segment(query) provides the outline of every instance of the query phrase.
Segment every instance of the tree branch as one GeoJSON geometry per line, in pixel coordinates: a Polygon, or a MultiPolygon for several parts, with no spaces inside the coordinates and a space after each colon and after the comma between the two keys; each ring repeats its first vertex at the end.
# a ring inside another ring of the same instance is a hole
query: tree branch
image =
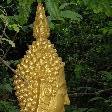
{"type": "Polygon", "coordinates": [[[16,74],[16,71],[11,67],[10,66],[7,62],[0,57],[0,61],[5,65],[15,74],[16,74]]]}
{"type": "Polygon", "coordinates": [[[18,75],[19,74],[16,74],[16,71],[11,67],[10,66],[7,62],[0,57],[0,61],[6,66],[15,74],[19,76],[21,79],[22,80],[26,82],[27,85],[28,83],[28,81],[24,78],[23,77],[18,75]]]}

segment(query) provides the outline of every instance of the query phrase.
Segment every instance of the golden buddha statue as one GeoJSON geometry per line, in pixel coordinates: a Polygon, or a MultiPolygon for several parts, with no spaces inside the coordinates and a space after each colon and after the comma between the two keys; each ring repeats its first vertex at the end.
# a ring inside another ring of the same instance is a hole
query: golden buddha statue
{"type": "Polygon", "coordinates": [[[37,10],[34,25],[33,30],[33,34],[36,39],[29,47],[29,49],[26,53],[26,54],[23,59],[22,57],[21,63],[17,65],[16,74],[14,77],[14,84],[16,92],[17,93],[15,93],[18,99],[20,107],[20,112],[64,112],[64,105],[69,105],[70,102],[68,96],[67,92],[66,83],[64,75],[64,63],[63,63],[61,58],[59,57],[58,56],[57,52],[53,45],[47,38],[48,38],[50,34],[50,30],[48,26],[47,18],[46,18],[44,9],[41,3],[39,3],[37,7],[37,10]]]}

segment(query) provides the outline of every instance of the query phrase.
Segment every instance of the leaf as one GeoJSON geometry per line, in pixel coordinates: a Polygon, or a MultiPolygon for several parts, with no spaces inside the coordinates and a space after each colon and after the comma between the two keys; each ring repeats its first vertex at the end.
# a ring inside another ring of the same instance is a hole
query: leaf
{"type": "Polygon", "coordinates": [[[15,47],[15,43],[11,40],[5,38],[1,38],[1,40],[6,41],[13,47],[15,47]]]}
{"type": "Polygon", "coordinates": [[[108,34],[111,35],[112,35],[112,27],[110,30],[109,28],[108,34]]]}
{"type": "Polygon", "coordinates": [[[19,24],[14,24],[7,26],[12,29],[13,29],[18,33],[21,27],[19,24]]]}
{"type": "Polygon", "coordinates": [[[89,108],[87,112],[99,112],[98,109],[92,108],[90,108],[90,110],[89,108]]]}
{"type": "Polygon", "coordinates": [[[110,72],[105,71],[101,71],[101,73],[105,75],[105,78],[104,79],[108,81],[111,81],[112,79],[112,73],[110,72]]]}
{"type": "Polygon", "coordinates": [[[83,69],[82,65],[75,65],[75,70],[74,70],[76,78],[76,79],[80,79],[82,69],[83,69]]]}
{"type": "Polygon", "coordinates": [[[46,0],[46,6],[52,20],[62,20],[62,19],[60,15],[60,11],[58,7],[58,2],[56,0],[52,1],[53,0],[46,0]]]}
{"type": "Polygon", "coordinates": [[[7,83],[4,85],[5,90],[9,92],[12,92],[13,89],[11,85],[7,83]]]}
{"type": "Polygon", "coordinates": [[[83,0],[83,1],[86,6],[94,11],[94,13],[100,13],[104,12],[107,16],[112,16],[112,11],[111,2],[108,0],[83,0]]]}
{"type": "Polygon", "coordinates": [[[1,99],[0,104],[0,108],[1,112],[19,112],[19,109],[11,103],[7,101],[2,101],[1,99]]]}
{"type": "Polygon", "coordinates": [[[87,108],[80,108],[75,111],[72,112],[86,112],[87,108]]]}
{"type": "Polygon", "coordinates": [[[7,27],[8,23],[8,17],[3,14],[0,14],[0,18],[4,23],[4,25],[5,23],[7,27]]]}
{"type": "Polygon", "coordinates": [[[55,27],[52,21],[52,19],[49,15],[47,18],[48,18],[48,22],[51,29],[55,29],[53,28],[55,27]]]}
{"type": "Polygon", "coordinates": [[[111,22],[110,20],[108,25],[111,27],[112,27],[112,20],[111,22]]]}
{"type": "Polygon", "coordinates": [[[109,31],[107,27],[103,28],[100,29],[105,36],[106,32],[107,34],[108,32],[109,31]]]}
{"type": "Polygon", "coordinates": [[[20,63],[20,60],[11,60],[7,62],[9,62],[9,64],[11,64],[16,65],[20,63]]]}
{"type": "Polygon", "coordinates": [[[64,3],[58,8],[61,10],[62,10],[66,7],[70,5],[76,5],[76,3],[71,3],[73,2],[69,3],[64,3]]]}
{"type": "Polygon", "coordinates": [[[105,14],[108,16],[112,16],[112,8],[111,7],[107,5],[107,7],[105,4],[104,8],[105,6],[105,14]]]}
{"type": "Polygon", "coordinates": [[[7,0],[7,4],[10,4],[12,1],[13,0],[7,0]]]}
{"type": "Polygon", "coordinates": [[[10,16],[10,20],[14,24],[16,20],[16,23],[20,24],[20,25],[24,25],[25,23],[27,23],[28,18],[31,11],[31,6],[33,2],[36,0],[17,0],[18,1],[18,8],[17,9],[18,9],[18,12],[20,14],[12,16],[12,17],[10,16]],[[11,19],[13,19],[11,20],[11,19]],[[12,20],[14,20],[12,21],[12,20]]]}
{"type": "Polygon", "coordinates": [[[3,83],[5,84],[0,84],[0,91],[4,91],[4,90],[8,92],[12,93],[13,89],[11,85],[12,84],[7,83],[3,83]]]}
{"type": "Polygon", "coordinates": [[[87,5],[88,4],[88,0],[83,0],[84,4],[87,5]]]}
{"type": "Polygon", "coordinates": [[[72,20],[75,20],[80,21],[82,18],[83,17],[79,14],[75,12],[68,10],[64,10],[66,11],[61,11],[61,16],[64,18],[68,18],[72,20]]]}
{"type": "Polygon", "coordinates": [[[95,97],[91,99],[88,101],[90,102],[101,100],[106,100],[102,97],[95,97]]]}

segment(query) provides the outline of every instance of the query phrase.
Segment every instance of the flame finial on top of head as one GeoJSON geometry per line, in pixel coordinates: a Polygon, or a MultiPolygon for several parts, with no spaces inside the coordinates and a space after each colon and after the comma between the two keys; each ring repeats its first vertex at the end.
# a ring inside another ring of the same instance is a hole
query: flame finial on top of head
{"type": "Polygon", "coordinates": [[[50,34],[50,29],[49,29],[47,17],[46,17],[44,8],[42,4],[40,2],[37,7],[36,15],[33,28],[33,36],[36,38],[48,38],[50,34]]]}

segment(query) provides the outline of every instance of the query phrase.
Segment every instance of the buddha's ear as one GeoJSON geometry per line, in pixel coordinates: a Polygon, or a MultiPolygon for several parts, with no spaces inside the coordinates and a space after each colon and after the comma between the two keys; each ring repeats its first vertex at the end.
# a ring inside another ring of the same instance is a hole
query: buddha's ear
{"type": "Polygon", "coordinates": [[[65,96],[64,106],[65,105],[70,105],[70,101],[67,93],[65,96]]]}
{"type": "Polygon", "coordinates": [[[37,9],[35,18],[33,30],[33,34],[35,38],[48,38],[50,34],[49,31],[50,33],[50,29],[49,29],[47,17],[46,17],[44,8],[42,4],[40,2],[37,7],[37,9]]]}
{"type": "Polygon", "coordinates": [[[64,95],[62,94],[58,94],[57,92],[56,99],[56,108],[55,112],[63,112],[64,106],[64,95]]]}

